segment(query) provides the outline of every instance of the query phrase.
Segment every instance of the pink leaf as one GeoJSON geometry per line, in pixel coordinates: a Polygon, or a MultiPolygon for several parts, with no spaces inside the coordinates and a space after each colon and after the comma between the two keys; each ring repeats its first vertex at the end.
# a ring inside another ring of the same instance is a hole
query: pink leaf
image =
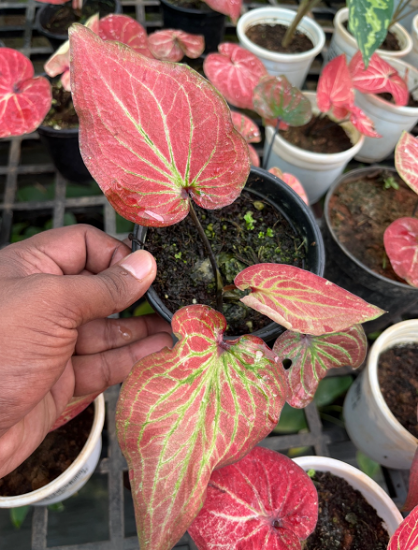
{"type": "Polygon", "coordinates": [[[0,137],[17,136],[32,132],[40,125],[51,106],[51,88],[48,80],[43,77],[34,77],[34,70],[31,61],[18,51],[8,48],[0,48],[0,137]]]}
{"type": "Polygon", "coordinates": [[[286,359],[291,361],[291,367],[286,372],[288,384],[287,402],[294,408],[304,408],[312,401],[320,380],[324,378],[329,369],[350,366],[355,369],[359,367],[364,361],[367,353],[367,338],[361,325],[355,325],[343,331],[320,336],[312,336],[295,332],[286,331],[276,340],[273,349],[282,363],[286,359]]]}
{"type": "Polygon", "coordinates": [[[374,93],[374,94],[386,92],[392,94],[396,104],[402,106],[408,104],[409,92],[406,82],[400,76],[394,67],[381,58],[375,52],[371,57],[368,68],[364,69],[364,64],[361,53],[359,50],[353,57],[349,65],[349,69],[354,87],[362,93],[374,93]]]}
{"type": "Polygon", "coordinates": [[[283,181],[296,192],[305,203],[309,206],[309,201],[305,191],[301,183],[296,177],[291,174],[287,173],[283,173],[280,169],[276,167],[271,167],[268,171],[283,181]]]}
{"type": "Polygon", "coordinates": [[[354,92],[350,74],[348,68],[345,54],[342,54],[328,63],[322,71],[318,84],[316,97],[318,107],[323,113],[327,113],[332,110],[335,117],[341,120],[347,115],[346,111],[350,109],[354,104],[354,92]]]}
{"type": "Polygon", "coordinates": [[[252,166],[259,167],[260,165],[260,160],[258,155],[254,147],[249,144],[248,146],[249,148],[250,161],[252,166]]]}
{"type": "Polygon", "coordinates": [[[395,165],[398,172],[407,185],[418,194],[418,138],[416,138],[410,134],[404,131],[401,136],[396,147],[395,154],[395,165]]]}
{"type": "Polygon", "coordinates": [[[396,220],[388,226],[384,233],[384,243],[385,249],[395,273],[400,277],[404,279],[412,286],[418,287],[418,219],[405,217],[396,220]]]}
{"type": "Polygon", "coordinates": [[[248,117],[236,111],[232,111],[231,114],[232,120],[235,127],[240,133],[248,143],[257,143],[261,141],[261,134],[258,126],[248,117]]]}
{"type": "Polygon", "coordinates": [[[384,312],[379,308],[369,304],[365,301],[321,277],[297,267],[286,265],[265,263],[248,267],[238,274],[233,283],[241,290],[251,289],[251,293],[241,299],[242,302],[265,315],[281,325],[293,331],[307,334],[316,335],[342,331],[353,325],[368,321],[380,316],[384,312]]]}
{"type": "Polygon", "coordinates": [[[204,506],[190,527],[189,532],[199,550],[218,550],[222,548],[229,550],[301,550],[301,540],[306,539],[314,530],[318,515],[318,497],[314,484],[306,473],[290,459],[274,451],[256,446],[250,453],[238,462],[215,471],[211,477],[204,506]]]}
{"type": "Polygon", "coordinates": [[[183,308],[175,313],[172,320],[172,330],[180,340],[172,350],[166,348],[143,359],[136,364],[122,387],[117,410],[117,427],[119,443],[128,463],[141,550],[170,550],[189,526],[204,503],[208,483],[213,470],[238,460],[271,431],[278,419],[286,397],[284,369],[267,345],[258,337],[244,336],[235,340],[223,341],[223,334],[226,328],[226,321],[223,315],[206,306],[197,305],[183,308]]]}
{"type": "MultiPolygon", "coordinates": [[[[268,126],[273,126],[274,129],[277,125],[277,123],[278,119],[268,119],[268,118],[263,120],[265,126],[270,125],[268,126]]],[[[286,123],[282,121],[280,121],[279,125],[279,129],[281,130],[285,130],[289,129],[289,124],[286,123]]]]}
{"type": "Polygon", "coordinates": [[[230,17],[235,24],[239,17],[241,12],[242,0],[204,0],[206,4],[214,10],[230,17]]]}
{"type": "Polygon", "coordinates": [[[84,410],[88,407],[89,404],[93,402],[100,393],[95,393],[86,396],[78,397],[73,398],[67,405],[63,412],[61,414],[56,420],[50,431],[54,431],[74,418],[84,410]]]}
{"type": "Polygon", "coordinates": [[[418,505],[399,526],[390,540],[387,550],[416,550],[418,547],[418,505]]]}
{"type": "Polygon", "coordinates": [[[65,90],[69,92],[71,92],[70,77],[70,72],[69,67],[68,69],[64,71],[64,72],[61,76],[61,82],[64,89],[65,90]]]}
{"type": "Polygon", "coordinates": [[[358,107],[353,105],[351,108],[350,118],[350,122],[356,127],[359,132],[369,137],[376,138],[381,138],[382,136],[375,131],[373,121],[358,107]]]}
{"type": "MultiPolygon", "coordinates": [[[[407,498],[402,510],[409,512],[414,508],[418,506],[418,448],[417,449],[413,461],[410,472],[409,479],[409,485],[407,498]]],[[[417,540],[417,546],[418,544],[418,538],[417,540]]]]}
{"type": "Polygon", "coordinates": [[[70,64],[69,53],[69,41],[65,41],[59,48],[48,60],[44,66],[45,73],[52,78],[61,74],[68,70],[69,71],[70,64]]]}
{"type": "Polygon", "coordinates": [[[209,54],[204,62],[204,70],[205,74],[210,81],[220,92],[230,104],[240,108],[249,109],[253,109],[253,92],[261,77],[268,73],[262,62],[253,54],[241,47],[231,43],[223,43],[218,46],[219,53],[209,54]]]}
{"type": "Polygon", "coordinates": [[[214,209],[231,204],[239,195],[246,182],[250,167],[248,146],[233,126],[227,105],[212,86],[202,77],[185,65],[165,63],[149,59],[118,43],[103,41],[83,26],[75,25],[70,29],[71,67],[74,105],[80,120],[80,148],[85,164],[115,209],[125,218],[140,224],[150,226],[166,226],[180,221],[188,214],[190,198],[203,208],[214,209]]]}
{"type": "Polygon", "coordinates": [[[181,60],[185,55],[190,58],[197,58],[203,53],[205,46],[204,37],[200,35],[189,34],[180,30],[162,30],[154,33],[149,36],[148,42],[149,48],[153,56],[159,60],[177,62],[181,60]]]}
{"type": "Polygon", "coordinates": [[[149,58],[153,58],[148,45],[147,33],[143,26],[131,17],[119,14],[110,14],[99,21],[99,37],[106,41],[110,40],[120,42],[130,47],[137,52],[149,58]]]}

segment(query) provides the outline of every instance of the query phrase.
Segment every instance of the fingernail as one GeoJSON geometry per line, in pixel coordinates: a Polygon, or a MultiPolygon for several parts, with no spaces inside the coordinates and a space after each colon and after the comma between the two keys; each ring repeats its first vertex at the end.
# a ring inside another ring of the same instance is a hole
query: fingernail
{"type": "Polygon", "coordinates": [[[147,277],[154,268],[155,262],[151,254],[143,250],[139,250],[125,257],[120,264],[120,266],[130,273],[137,279],[143,279],[147,277]]]}

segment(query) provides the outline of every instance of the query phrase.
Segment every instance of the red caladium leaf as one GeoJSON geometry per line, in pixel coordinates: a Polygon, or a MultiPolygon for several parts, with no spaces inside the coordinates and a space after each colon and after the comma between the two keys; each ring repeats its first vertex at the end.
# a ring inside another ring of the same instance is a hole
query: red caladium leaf
{"type": "Polygon", "coordinates": [[[214,10],[230,17],[235,24],[239,17],[241,12],[242,0],[204,0],[206,4],[214,10]]]}
{"type": "Polygon", "coordinates": [[[277,167],[271,167],[268,171],[283,181],[296,192],[307,205],[309,205],[309,201],[305,191],[302,185],[298,179],[293,175],[288,173],[284,173],[277,167]]]}
{"type": "Polygon", "coordinates": [[[64,425],[86,409],[96,398],[101,393],[95,393],[86,396],[78,397],[73,398],[67,405],[63,412],[61,414],[56,420],[50,431],[52,431],[64,425]]]}
{"type": "Polygon", "coordinates": [[[250,144],[248,145],[249,149],[250,161],[253,166],[258,167],[260,166],[260,160],[258,155],[255,149],[250,144]]]}
{"type": "Polygon", "coordinates": [[[130,47],[139,53],[147,57],[151,58],[153,57],[149,49],[147,35],[146,31],[142,25],[135,20],[128,16],[119,14],[110,14],[100,20],[98,34],[104,40],[118,41],[130,47]]]}
{"type": "Polygon", "coordinates": [[[288,391],[287,402],[294,408],[304,408],[312,401],[320,380],[326,376],[328,369],[349,366],[356,369],[364,362],[367,351],[367,338],[361,325],[355,325],[343,331],[320,336],[313,336],[290,331],[285,331],[275,342],[273,349],[282,363],[285,359],[291,360],[291,366],[286,372],[288,384],[288,391]]]}
{"type": "Polygon", "coordinates": [[[259,127],[248,117],[238,112],[232,111],[231,114],[232,120],[235,127],[245,139],[247,143],[257,143],[261,141],[261,135],[259,127]]]}
{"type": "Polygon", "coordinates": [[[384,243],[385,249],[395,273],[400,277],[406,280],[410,285],[418,287],[418,219],[414,218],[404,217],[396,220],[388,226],[384,233],[384,243]]]}
{"type": "Polygon", "coordinates": [[[410,134],[404,131],[401,136],[397,144],[395,152],[395,165],[399,174],[406,183],[418,194],[418,138],[416,138],[410,134]]]}
{"type": "MultiPolygon", "coordinates": [[[[58,5],[63,4],[68,2],[68,0],[37,0],[38,2],[43,3],[58,5]]],[[[72,0],[72,8],[75,10],[81,10],[83,2],[83,0],[72,0]]]]}
{"type": "Polygon", "coordinates": [[[141,550],[170,550],[189,526],[204,503],[208,483],[213,470],[238,460],[271,431],[278,419],[286,397],[284,369],[277,358],[259,337],[245,336],[232,341],[223,341],[226,322],[224,316],[207,306],[197,305],[183,308],[175,313],[172,320],[172,328],[179,341],[172,350],[166,348],[143,359],[136,364],[122,387],[117,410],[117,426],[119,443],[128,463],[141,550]]]}
{"type": "Polygon", "coordinates": [[[311,118],[312,114],[311,103],[302,93],[299,89],[291,85],[285,76],[267,76],[263,77],[255,88],[253,100],[254,108],[259,115],[266,119],[279,119],[293,126],[300,126],[306,124],[311,118]]]}
{"type": "Polygon", "coordinates": [[[34,131],[41,123],[51,106],[51,88],[48,80],[43,77],[34,77],[34,69],[30,60],[17,50],[3,47],[0,52],[0,137],[17,136],[34,131]]]}
{"type": "Polygon", "coordinates": [[[190,58],[197,58],[203,53],[205,46],[204,37],[200,35],[189,34],[180,30],[169,30],[156,31],[148,37],[148,42],[149,48],[153,56],[159,60],[177,62],[181,60],[185,55],[190,58]]]}
{"type": "MultiPolygon", "coordinates": [[[[418,448],[417,448],[413,461],[410,472],[408,493],[406,501],[403,507],[403,511],[410,511],[418,505],[418,448]]],[[[418,537],[417,540],[417,544],[416,549],[418,549],[418,537]]]]}
{"type": "Polygon", "coordinates": [[[418,506],[414,508],[414,509],[400,525],[391,538],[387,550],[418,550],[418,506]]]}
{"type": "Polygon", "coordinates": [[[350,117],[350,122],[363,134],[369,137],[376,138],[383,137],[375,131],[373,121],[358,107],[353,105],[351,108],[350,117]]]}
{"type": "Polygon", "coordinates": [[[289,458],[274,451],[259,447],[255,447],[239,462],[215,471],[211,477],[204,506],[190,527],[189,532],[199,550],[216,550],[223,548],[230,550],[301,550],[301,540],[306,539],[314,530],[318,515],[318,497],[314,484],[306,473],[289,458]]]}
{"type": "Polygon", "coordinates": [[[371,57],[368,68],[366,70],[360,50],[353,57],[349,65],[349,69],[354,87],[362,93],[380,93],[387,92],[392,94],[396,104],[402,106],[408,104],[409,92],[406,82],[401,78],[396,69],[380,57],[375,52],[371,57]]]}
{"type": "Polygon", "coordinates": [[[105,42],[81,25],[74,25],[70,30],[71,69],[74,105],[80,120],[80,148],[85,164],[115,209],[127,219],[146,226],[166,226],[180,221],[188,214],[191,198],[202,208],[215,209],[231,204],[239,195],[246,182],[250,167],[248,147],[241,135],[234,129],[227,104],[208,81],[185,65],[159,62],[140,55],[120,43],[105,42]]]}
{"type": "Polygon", "coordinates": [[[350,74],[347,64],[345,54],[342,54],[329,62],[322,71],[318,84],[316,97],[319,110],[325,113],[331,112],[337,119],[341,120],[347,116],[348,112],[354,104],[354,92],[350,74]]]}
{"type": "Polygon", "coordinates": [[[253,109],[253,92],[261,77],[267,74],[267,70],[263,64],[254,54],[235,44],[229,43],[223,43],[218,46],[219,53],[208,54],[204,62],[204,73],[210,81],[220,92],[230,104],[240,108],[249,109],[253,109]]]}
{"type": "Polygon", "coordinates": [[[360,298],[319,276],[294,266],[264,263],[248,267],[238,274],[234,281],[235,285],[241,290],[251,289],[251,293],[240,299],[243,303],[267,316],[281,325],[296,332],[314,335],[319,335],[342,331],[354,325],[374,319],[385,313],[379,308],[369,304],[360,298]]]}

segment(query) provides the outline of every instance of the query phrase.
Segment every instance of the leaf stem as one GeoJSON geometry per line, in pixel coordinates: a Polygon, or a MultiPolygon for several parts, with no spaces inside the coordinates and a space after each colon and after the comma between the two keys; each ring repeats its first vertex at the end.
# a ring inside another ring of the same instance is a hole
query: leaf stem
{"type": "Polygon", "coordinates": [[[267,169],[268,163],[271,152],[279,127],[282,118],[278,118],[277,121],[275,129],[268,149],[267,154],[263,161],[263,167],[266,171],[267,169]]]}
{"type": "Polygon", "coordinates": [[[294,37],[297,27],[304,16],[322,0],[302,0],[294,19],[287,29],[287,30],[281,44],[283,48],[288,47],[292,41],[294,37]]]}

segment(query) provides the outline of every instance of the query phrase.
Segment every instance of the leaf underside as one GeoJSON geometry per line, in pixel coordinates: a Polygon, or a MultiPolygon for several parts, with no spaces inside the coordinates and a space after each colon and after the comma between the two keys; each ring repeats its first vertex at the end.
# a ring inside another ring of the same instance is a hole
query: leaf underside
{"type": "Polygon", "coordinates": [[[173,30],[169,29],[167,30],[157,31],[149,36],[148,41],[149,47],[151,52],[154,57],[160,60],[165,61],[179,62],[185,55],[190,58],[197,58],[203,53],[205,46],[204,37],[200,35],[189,34],[180,30],[173,30]]]}
{"type": "Polygon", "coordinates": [[[401,136],[397,144],[395,152],[395,165],[399,174],[405,182],[414,191],[418,194],[418,139],[410,134],[404,131],[401,136]]]}

